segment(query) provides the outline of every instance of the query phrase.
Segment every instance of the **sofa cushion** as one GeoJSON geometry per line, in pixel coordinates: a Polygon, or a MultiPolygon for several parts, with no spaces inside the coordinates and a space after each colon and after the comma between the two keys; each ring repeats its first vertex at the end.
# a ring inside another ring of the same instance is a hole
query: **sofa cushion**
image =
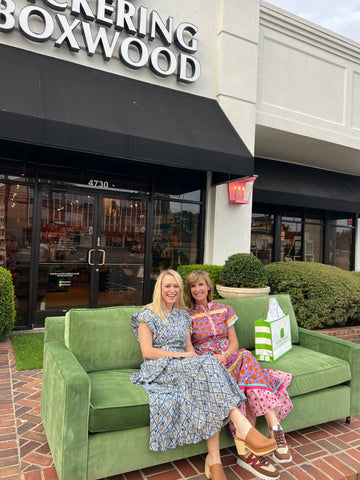
{"type": "Polygon", "coordinates": [[[88,374],[91,386],[89,429],[91,433],[110,431],[125,430],[149,425],[149,407],[148,396],[143,388],[130,382],[129,378],[131,374],[137,371],[133,369],[128,369],[124,370],[112,370],[92,372],[88,374]]]}
{"type": "Polygon", "coordinates": [[[87,372],[105,370],[128,368],[138,368],[143,360],[139,344],[133,332],[131,325],[131,316],[142,307],[123,306],[94,309],[72,309],[65,314],[65,344],[76,357],[80,363],[87,372]]]}
{"type": "Polygon", "coordinates": [[[291,383],[287,390],[291,397],[341,384],[350,380],[351,376],[350,364],[347,361],[294,344],[292,350],[288,352],[282,357],[275,362],[260,362],[261,367],[289,372],[293,375],[291,383]]]}
{"type": "MultiPolygon", "coordinates": [[[[145,391],[139,386],[132,384],[129,379],[130,375],[137,370],[131,369],[111,370],[93,372],[89,373],[91,388],[89,429],[91,433],[129,429],[149,425],[149,411],[148,396],[145,391]]],[[[291,372],[293,377],[287,392],[293,397],[344,383],[351,379],[350,365],[346,361],[299,346],[294,345],[292,350],[275,362],[260,362],[264,368],[276,369],[291,372]]]]}
{"type": "Polygon", "coordinates": [[[299,344],[299,334],[298,327],[290,296],[285,294],[279,294],[277,295],[252,297],[248,297],[229,299],[224,299],[218,300],[224,304],[231,305],[234,309],[238,317],[238,320],[235,324],[235,328],[239,342],[242,348],[250,350],[254,349],[255,345],[255,333],[254,322],[267,314],[269,306],[269,297],[276,297],[281,307],[285,314],[289,314],[290,320],[292,344],[299,344]]]}

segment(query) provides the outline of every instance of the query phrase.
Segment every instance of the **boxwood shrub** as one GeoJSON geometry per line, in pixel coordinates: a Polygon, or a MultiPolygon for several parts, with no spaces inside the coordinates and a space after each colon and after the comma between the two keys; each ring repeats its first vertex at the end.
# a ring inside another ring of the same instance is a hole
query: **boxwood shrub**
{"type": "Polygon", "coordinates": [[[14,324],[15,316],[14,291],[12,280],[12,276],[10,272],[4,268],[0,266],[0,341],[4,340],[13,328],[14,324]]]}
{"type": "Polygon", "coordinates": [[[286,293],[290,295],[299,326],[313,330],[318,329],[360,324],[360,277],[352,272],[347,272],[332,266],[317,263],[295,262],[277,262],[266,266],[269,277],[269,284],[271,288],[271,294],[286,293]]]}
{"type": "MultiPolygon", "coordinates": [[[[205,270],[209,275],[214,284],[214,288],[219,282],[220,284],[219,279],[223,266],[212,265],[192,264],[190,265],[184,265],[178,266],[177,271],[182,278],[185,286],[185,280],[188,274],[189,273],[194,270],[205,270]]],[[[217,292],[215,287],[214,292],[213,299],[219,299],[221,298],[217,292]]]]}
{"type": "Polygon", "coordinates": [[[243,288],[263,288],[268,284],[267,272],[264,266],[260,260],[252,254],[244,253],[237,253],[228,257],[221,272],[219,280],[221,284],[228,287],[243,288]]]}

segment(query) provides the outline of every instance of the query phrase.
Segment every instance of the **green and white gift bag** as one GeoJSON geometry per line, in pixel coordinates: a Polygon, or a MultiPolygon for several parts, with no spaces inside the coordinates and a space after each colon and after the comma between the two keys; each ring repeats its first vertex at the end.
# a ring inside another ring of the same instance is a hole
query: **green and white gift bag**
{"type": "Polygon", "coordinates": [[[255,357],[259,360],[273,362],[282,356],[292,348],[291,337],[290,320],[289,315],[283,312],[276,298],[269,298],[269,308],[267,316],[256,321],[255,322],[255,357]]]}

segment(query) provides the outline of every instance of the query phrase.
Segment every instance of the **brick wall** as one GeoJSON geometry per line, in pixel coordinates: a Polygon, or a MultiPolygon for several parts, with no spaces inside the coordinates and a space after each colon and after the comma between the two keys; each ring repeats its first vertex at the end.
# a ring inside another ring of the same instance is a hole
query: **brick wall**
{"type": "Polygon", "coordinates": [[[351,326],[349,327],[335,328],[316,330],[318,332],[332,336],[346,340],[351,341],[355,343],[360,344],[360,326],[351,326]]]}

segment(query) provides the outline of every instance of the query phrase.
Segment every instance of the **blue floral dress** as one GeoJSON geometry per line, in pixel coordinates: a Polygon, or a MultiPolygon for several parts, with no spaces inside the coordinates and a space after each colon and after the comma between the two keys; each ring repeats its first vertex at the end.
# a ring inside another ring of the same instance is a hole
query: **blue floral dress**
{"type": "MultiPolygon", "coordinates": [[[[231,410],[239,406],[244,402],[245,398],[234,381],[223,366],[212,356],[197,356],[193,357],[173,358],[165,357],[155,360],[144,360],[138,372],[133,374],[130,379],[133,383],[143,387],[149,396],[150,416],[150,450],[162,451],[182,445],[196,443],[209,438],[219,431],[231,410]]],[[[144,321],[153,332],[153,347],[169,351],[183,352],[191,319],[186,310],[173,309],[168,316],[168,324],[164,323],[151,309],[147,308],[133,315],[132,320],[132,326],[137,337],[139,324],[144,321]]]]}

